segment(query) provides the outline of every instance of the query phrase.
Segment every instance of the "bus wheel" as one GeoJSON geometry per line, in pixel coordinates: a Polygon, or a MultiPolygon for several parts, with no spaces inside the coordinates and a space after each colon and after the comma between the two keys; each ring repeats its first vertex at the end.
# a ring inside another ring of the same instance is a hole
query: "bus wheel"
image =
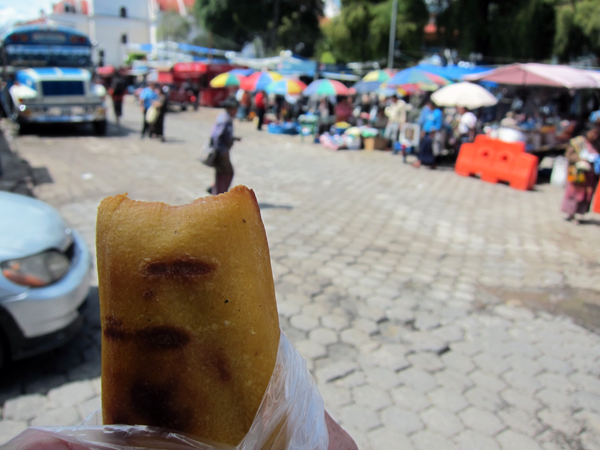
{"type": "Polygon", "coordinates": [[[94,131],[95,135],[105,135],[106,133],[107,128],[107,124],[106,120],[102,121],[99,121],[93,122],[94,131]]]}

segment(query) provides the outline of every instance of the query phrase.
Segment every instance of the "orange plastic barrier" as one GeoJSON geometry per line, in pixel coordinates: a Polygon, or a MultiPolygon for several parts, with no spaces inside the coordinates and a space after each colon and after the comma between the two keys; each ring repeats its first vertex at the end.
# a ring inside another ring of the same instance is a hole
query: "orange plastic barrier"
{"type": "Polygon", "coordinates": [[[538,158],[525,152],[525,144],[520,142],[510,143],[490,138],[484,135],[478,135],[473,143],[462,144],[455,167],[455,172],[462,176],[479,175],[483,181],[494,183],[501,181],[508,182],[511,187],[520,190],[528,190],[533,188],[537,179],[538,158]]]}
{"type": "Polygon", "coordinates": [[[595,193],[595,196],[593,200],[592,208],[591,208],[593,212],[598,213],[600,214],[600,180],[599,183],[595,193]]]}

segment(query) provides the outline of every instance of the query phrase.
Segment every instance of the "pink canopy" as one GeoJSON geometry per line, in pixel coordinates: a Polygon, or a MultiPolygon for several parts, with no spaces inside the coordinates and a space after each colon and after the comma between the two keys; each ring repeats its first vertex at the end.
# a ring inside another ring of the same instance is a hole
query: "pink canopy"
{"type": "Polygon", "coordinates": [[[568,66],[531,63],[522,64],[518,63],[505,66],[486,72],[465,76],[464,79],[472,81],[489,81],[501,84],[560,87],[572,89],[593,88],[600,88],[600,79],[588,71],[568,66]]]}

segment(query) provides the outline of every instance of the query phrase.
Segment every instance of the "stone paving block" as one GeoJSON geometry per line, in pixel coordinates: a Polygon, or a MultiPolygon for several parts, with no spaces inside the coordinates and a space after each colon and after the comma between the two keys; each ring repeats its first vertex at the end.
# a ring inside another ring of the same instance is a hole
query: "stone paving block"
{"type": "Polygon", "coordinates": [[[494,312],[498,315],[508,320],[515,321],[526,321],[534,319],[534,314],[529,310],[525,308],[521,307],[517,307],[506,305],[501,305],[494,308],[494,312]]]}
{"type": "Polygon", "coordinates": [[[5,402],[3,410],[3,420],[22,421],[28,421],[38,416],[50,407],[46,397],[39,394],[33,394],[29,395],[24,395],[5,402]]]}
{"type": "Polygon", "coordinates": [[[420,450],[455,450],[455,447],[452,441],[428,430],[423,430],[414,434],[410,439],[413,443],[415,449],[420,450]]]}
{"type": "Polygon", "coordinates": [[[496,440],[500,443],[502,450],[542,450],[540,446],[531,438],[520,433],[511,430],[507,430],[496,436],[496,440]]]}
{"type": "Polygon", "coordinates": [[[394,406],[387,408],[381,412],[381,419],[384,424],[391,429],[392,429],[405,435],[409,435],[423,428],[424,426],[418,415],[413,412],[394,406]]]}
{"type": "Polygon", "coordinates": [[[96,396],[76,406],[77,409],[81,418],[84,420],[89,416],[94,413],[101,410],[101,396],[96,396]]]}
{"type": "Polygon", "coordinates": [[[407,410],[418,412],[428,407],[431,403],[425,395],[418,391],[406,386],[402,386],[392,390],[391,392],[395,405],[407,410]]]}
{"type": "Polygon", "coordinates": [[[408,387],[418,391],[422,393],[425,393],[433,389],[437,386],[437,382],[431,375],[424,371],[420,369],[416,368],[410,368],[400,372],[398,375],[400,382],[408,387]]]}
{"type": "Polygon", "coordinates": [[[414,450],[413,446],[409,439],[403,434],[390,428],[379,428],[379,429],[371,431],[367,434],[372,449],[414,450]]]}
{"type": "Polygon", "coordinates": [[[370,448],[369,439],[368,441],[367,435],[365,431],[345,426],[347,427],[344,428],[353,439],[357,445],[359,449],[364,449],[369,450],[370,448]]]}
{"type": "Polygon", "coordinates": [[[355,371],[359,366],[354,362],[346,360],[341,361],[335,361],[331,362],[315,371],[315,377],[319,383],[325,383],[346,376],[355,371]]]}
{"type": "Polygon", "coordinates": [[[471,407],[459,413],[458,416],[466,427],[474,430],[485,435],[492,436],[496,434],[505,428],[504,424],[499,420],[497,416],[484,409],[475,407],[471,407]]]}
{"type": "Polygon", "coordinates": [[[554,358],[544,355],[537,360],[547,371],[556,373],[564,375],[568,375],[573,372],[573,367],[567,362],[563,361],[559,359],[554,358]]]}
{"type": "Polygon", "coordinates": [[[447,344],[435,335],[428,331],[421,331],[417,332],[407,333],[404,337],[408,344],[408,346],[416,351],[430,351],[435,353],[439,353],[443,350],[447,348],[447,344]]]}
{"type": "Polygon", "coordinates": [[[485,389],[481,387],[474,387],[465,393],[464,395],[468,402],[474,406],[494,412],[498,410],[502,405],[502,401],[497,394],[489,390],[485,389]]]}
{"type": "Polygon", "coordinates": [[[450,351],[442,355],[442,359],[446,367],[456,370],[458,372],[466,374],[472,371],[475,367],[472,362],[471,358],[463,354],[458,352],[450,351]]]}
{"type": "Polygon", "coordinates": [[[348,426],[364,432],[381,426],[381,422],[378,416],[375,412],[360,405],[353,404],[339,408],[339,416],[342,426],[348,426]]]}
{"type": "Polygon", "coordinates": [[[352,397],[355,403],[359,405],[363,405],[368,408],[374,411],[377,411],[391,405],[392,401],[391,397],[389,393],[380,389],[373,388],[372,386],[366,385],[364,386],[357,387],[352,390],[352,397]]]}
{"type": "Polygon", "coordinates": [[[441,369],[445,367],[444,363],[440,357],[432,353],[424,353],[416,353],[408,355],[407,358],[414,367],[430,372],[434,372],[441,369]]]}
{"type": "Polygon", "coordinates": [[[277,307],[279,315],[289,318],[299,313],[301,308],[298,304],[287,301],[280,301],[277,303],[277,307]]]}
{"type": "Polygon", "coordinates": [[[397,373],[391,370],[378,367],[367,369],[364,370],[368,383],[375,387],[379,388],[383,390],[388,390],[392,389],[400,384],[401,382],[400,378],[397,373]]]}
{"type": "Polygon", "coordinates": [[[320,358],[326,356],[327,352],[324,346],[320,344],[313,341],[307,340],[301,340],[303,341],[298,341],[294,344],[296,348],[303,357],[309,360],[320,358]]]}
{"type": "Polygon", "coordinates": [[[5,420],[0,422],[0,445],[3,444],[19,434],[27,428],[27,422],[23,421],[17,421],[5,420]]]}
{"type": "Polygon", "coordinates": [[[534,394],[538,390],[541,388],[541,384],[534,378],[521,372],[513,370],[508,371],[504,373],[503,372],[502,377],[508,385],[517,390],[521,392],[530,396],[534,394]]]}
{"type": "Polygon", "coordinates": [[[513,407],[509,407],[498,412],[498,416],[507,427],[514,430],[522,433],[533,438],[542,431],[543,431],[544,427],[540,422],[535,415],[518,408],[513,407]]]}
{"type": "Polygon", "coordinates": [[[366,333],[361,330],[354,328],[350,328],[345,330],[340,333],[340,338],[342,342],[352,345],[358,348],[370,342],[370,337],[366,333]]]}
{"type": "Polygon", "coordinates": [[[595,394],[583,391],[579,391],[569,397],[569,399],[574,408],[581,409],[586,409],[600,414],[600,395],[595,394]]]}
{"type": "Polygon", "coordinates": [[[509,404],[517,408],[527,412],[531,415],[536,413],[538,410],[542,409],[543,406],[537,399],[524,395],[520,392],[513,389],[507,389],[500,393],[503,400],[509,404]]]}
{"type": "Polygon", "coordinates": [[[473,356],[479,353],[483,350],[481,343],[477,342],[472,342],[466,341],[464,342],[459,342],[451,344],[451,350],[455,352],[459,352],[469,356],[473,356]]]}
{"type": "Polygon", "coordinates": [[[575,420],[570,412],[548,409],[538,412],[538,417],[542,423],[552,428],[553,430],[558,431],[568,436],[577,435],[582,431],[582,426],[575,420]]]}
{"type": "Polygon", "coordinates": [[[350,323],[347,317],[345,316],[331,314],[331,315],[322,316],[321,321],[323,327],[331,329],[336,331],[340,331],[343,329],[348,327],[350,323]]]}
{"type": "Polygon", "coordinates": [[[485,353],[481,353],[473,357],[473,361],[479,368],[485,372],[490,373],[496,375],[500,375],[507,370],[511,367],[509,365],[504,359],[490,355],[485,353]]]}
{"type": "Polygon", "coordinates": [[[291,316],[290,320],[290,324],[294,327],[300,330],[305,331],[310,331],[317,328],[319,325],[319,319],[315,317],[307,315],[301,314],[291,316]]]}
{"type": "Polygon", "coordinates": [[[433,334],[440,339],[445,342],[452,343],[461,341],[464,337],[464,333],[462,328],[458,326],[454,325],[448,325],[432,330],[433,334]]]}
{"type": "Polygon", "coordinates": [[[575,392],[576,390],[575,386],[568,380],[566,376],[560,374],[552,373],[544,373],[537,376],[536,378],[541,385],[549,389],[568,394],[575,392]]]}
{"type": "Polygon", "coordinates": [[[550,389],[544,389],[536,393],[536,397],[545,405],[551,408],[558,410],[568,410],[573,407],[573,401],[571,397],[564,393],[550,389]]]}
{"type": "Polygon", "coordinates": [[[69,406],[67,407],[60,407],[48,410],[42,413],[37,417],[31,421],[31,426],[70,426],[78,424],[82,419],[74,406],[69,406]]]}
{"type": "Polygon", "coordinates": [[[467,388],[473,385],[472,380],[465,375],[453,369],[446,369],[442,371],[435,374],[434,377],[437,383],[441,386],[443,386],[450,390],[460,393],[464,392],[467,388]]]}
{"type": "Polygon", "coordinates": [[[499,444],[492,438],[471,430],[465,430],[453,439],[458,445],[458,450],[500,450],[499,444]]]}
{"type": "Polygon", "coordinates": [[[507,356],[506,361],[514,370],[529,376],[535,376],[543,371],[543,367],[538,363],[534,360],[529,357],[522,355],[512,355],[508,357],[507,356]]]}
{"type": "Polygon", "coordinates": [[[464,428],[461,422],[454,414],[436,407],[432,407],[425,410],[420,413],[420,418],[426,424],[427,429],[446,437],[451,437],[461,432],[464,428]]]}
{"type": "Polygon", "coordinates": [[[350,390],[346,388],[340,387],[330,383],[320,384],[318,387],[326,406],[326,409],[333,408],[338,408],[348,404],[352,402],[351,394],[350,390]]]}
{"type": "Polygon", "coordinates": [[[600,379],[586,374],[580,373],[576,373],[569,376],[568,378],[572,383],[573,385],[582,390],[598,395],[600,395],[600,379]]]}
{"type": "Polygon", "coordinates": [[[507,387],[506,383],[499,378],[494,375],[478,370],[473,372],[468,375],[475,385],[496,393],[502,391],[507,387]]]}
{"type": "Polygon", "coordinates": [[[431,403],[442,409],[446,410],[455,414],[470,405],[469,404],[462,394],[456,392],[442,387],[440,387],[427,393],[427,397],[431,403]]]}
{"type": "Polygon", "coordinates": [[[337,343],[339,339],[337,333],[329,329],[323,328],[316,328],[309,333],[309,339],[312,341],[325,346],[337,343]]]}

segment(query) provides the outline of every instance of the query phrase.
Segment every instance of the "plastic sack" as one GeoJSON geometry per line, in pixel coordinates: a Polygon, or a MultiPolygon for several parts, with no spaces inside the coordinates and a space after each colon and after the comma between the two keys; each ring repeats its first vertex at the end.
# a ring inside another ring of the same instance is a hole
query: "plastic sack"
{"type": "Polygon", "coordinates": [[[145,117],[147,123],[152,124],[157,120],[158,116],[158,109],[154,106],[152,105],[147,109],[145,117]]]}
{"type": "Polygon", "coordinates": [[[274,371],[260,406],[249,431],[237,447],[197,439],[189,435],[149,426],[101,425],[101,415],[99,411],[86,420],[83,425],[70,427],[44,427],[30,428],[0,447],[1,450],[19,450],[31,447],[33,439],[40,440],[40,432],[50,439],[53,437],[74,444],[101,450],[142,450],[147,449],[184,450],[188,449],[203,450],[327,450],[329,439],[325,418],[324,404],[316,385],[306,366],[305,362],[282,331],[274,371]]]}

